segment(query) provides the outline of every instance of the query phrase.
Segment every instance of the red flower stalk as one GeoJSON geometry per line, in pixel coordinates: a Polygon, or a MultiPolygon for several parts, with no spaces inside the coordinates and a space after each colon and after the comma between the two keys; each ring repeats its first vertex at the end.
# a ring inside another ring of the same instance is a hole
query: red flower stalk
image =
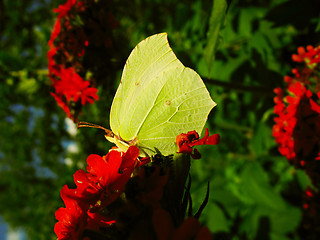
{"type": "Polygon", "coordinates": [[[82,106],[88,103],[92,103],[98,99],[97,90],[94,85],[97,81],[96,75],[101,76],[104,71],[108,70],[110,63],[106,60],[105,64],[101,64],[101,58],[105,59],[108,52],[109,54],[112,45],[111,36],[111,31],[115,28],[116,24],[110,11],[110,3],[105,1],[73,0],[67,0],[65,4],[60,5],[55,11],[58,15],[49,40],[48,62],[49,76],[53,83],[55,99],[60,107],[68,114],[66,115],[75,122],[77,121],[77,116],[81,111],[82,106]],[[91,77],[87,78],[89,72],[91,77]]]}
{"type": "Polygon", "coordinates": [[[319,61],[320,47],[315,48],[308,46],[306,50],[302,47],[298,48],[298,54],[292,54],[293,61],[305,63],[305,66],[293,69],[292,72],[295,76],[293,77],[285,76],[284,80],[287,84],[287,88],[283,90],[277,87],[274,91],[277,95],[274,99],[275,105],[274,112],[277,116],[274,118],[275,124],[273,127],[273,135],[279,146],[280,153],[285,156],[291,164],[298,168],[305,169],[307,174],[309,175],[314,185],[320,187],[320,173],[319,175],[320,163],[318,160],[320,155],[320,101],[319,97],[320,93],[320,82],[318,68],[319,61]]]}
{"type": "Polygon", "coordinates": [[[275,89],[277,96],[274,100],[276,104],[273,112],[279,116],[274,118],[275,124],[273,127],[273,135],[276,141],[279,145],[279,150],[282,155],[286,156],[289,161],[295,158],[294,145],[294,139],[292,138],[293,132],[297,122],[296,115],[298,105],[302,97],[307,93],[305,87],[299,82],[295,82],[297,83],[291,85],[288,90],[292,95],[290,95],[285,98],[283,96],[283,92],[279,88],[275,89]],[[284,100],[290,104],[287,107],[284,100]]]}
{"type": "MultiPolygon", "coordinates": [[[[75,59],[72,55],[76,54],[64,49],[67,43],[62,43],[63,40],[66,36],[66,29],[72,28],[70,21],[72,17],[69,12],[74,8],[79,10],[75,11],[84,11],[80,7],[82,6],[82,2],[77,2],[77,0],[68,0],[65,4],[58,6],[60,7],[53,11],[59,13],[51,35],[51,37],[48,43],[49,47],[48,56],[48,60],[49,76],[53,82],[53,86],[56,92],[52,94],[60,107],[66,112],[67,116],[77,122],[74,112],[69,110],[72,105],[71,102],[77,103],[81,99],[81,105],[85,105],[87,103],[92,103],[98,99],[97,93],[97,89],[93,87],[89,87],[90,82],[82,79],[75,71],[75,66],[66,68],[66,63],[59,64],[57,60],[57,55],[63,55],[65,59],[75,59]],[[57,43],[59,39],[60,43],[57,43]]],[[[83,52],[84,50],[86,39],[83,40],[83,44],[77,44],[73,41],[80,41],[72,38],[67,38],[74,43],[68,43],[68,46],[72,46],[72,48],[79,47],[74,51],[79,52],[83,52]]]]}
{"type": "Polygon", "coordinates": [[[185,153],[189,154],[195,159],[200,159],[201,155],[197,149],[193,149],[194,146],[201,145],[216,145],[220,143],[220,136],[219,134],[215,134],[209,137],[209,133],[207,127],[205,130],[205,135],[203,138],[199,139],[199,134],[195,131],[191,131],[187,133],[188,134],[183,133],[177,136],[176,140],[176,144],[178,147],[178,153],[185,153]]]}

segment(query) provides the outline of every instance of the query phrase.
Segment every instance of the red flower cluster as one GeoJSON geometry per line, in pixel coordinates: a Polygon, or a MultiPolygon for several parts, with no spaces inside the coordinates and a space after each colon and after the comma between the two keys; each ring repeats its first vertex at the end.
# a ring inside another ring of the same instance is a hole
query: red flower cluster
{"type": "Polygon", "coordinates": [[[275,122],[273,129],[273,135],[276,139],[276,141],[279,145],[279,150],[282,155],[286,156],[289,161],[293,163],[297,167],[304,167],[305,163],[305,159],[297,156],[301,148],[307,151],[303,156],[307,156],[311,149],[307,148],[312,148],[317,142],[310,144],[310,141],[301,141],[309,138],[307,137],[314,135],[306,121],[303,121],[304,118],[313,115],[312,105],[317,105],[311,98],[312,94],[310,90],[307,90],[305,86],[300,82],[295,82],[288,86],[288,91],[289,95],[284,98],[282,89],[278,88],[275,89],[276,96],[274,100],[276,104],[274,111],[274,113],[279,116],[274,118],[275,122]]]}
{"type": "MultiPolygon", "coordinates": [[[[139,158],[139,149],[135,146],[130,146],[125,154],[116,148],[103,157],[93,154],[87,158],[87,171],[79,170],[74,174],[76,189],[70,189],[66,184],[61,191],[61,197],[66,207],[57,210],[55,215],[57,220],[54,230],[59,240],[84,239],[137,239],[188,240],[197,239],[211,240],[211,234],[207,227],[201,226],[197,218],[190,216],[185,219],[189,196],[186,192],[185,200],[177,197],[175,186],[176,178],[175,167],[171,168],[175,161],[170,155],[166,157],[159,155],[153,157],[150,164],[150,158],[139,158]]],[[[218,144],[220,135],[209,136],[207,128],[205,136],[201,140],[195,131],[179,135],[177,139],[180,151],[193,155],[192,147],[196,145],[209,144],[218,144]]],[[[182,160],[190,160],[189,156],[182,160]]],[[[192,213],[192,208],[187,211],[192,213]]],[[[186,157],[184,154],[178,157],[186,157]]]]}
{"type": "Polygon", "coordinates": [[[275,103],[274,113],[278,116],[274,117],[275,123],[273,130],[273,135],[279,145],[279,150],[282,155],[286,156],[290,163],[299,168],[310,170],[308,167],[313,162],[319,159],[320,147],[320,102],[319,98],[320,94],[320,86],[318,66],[320,60],[319,56],[320,52],[320,47],[315,48],[308,46],[306,51],[303,47],[298,48],[298,54],[293,54],[292,59],[297,62],[304,62],[307,64],[300,69],[296,68],[292,70],[294,77],[285,76],[284,80],[287,84],[287,89],[284,91],[278,87],[274,90],[277,95],[274,99],[275,103]]]}
{"type": "Polygon", "coordinates": [[[112,203],[121,195],[137,164],[137,160],[139,153],[139,149],[132,145],[125,154],[116,150],[112,150],[105,156],[101,157],[97,155],[90,155],[87,160],[87,172],[79,169],[74,175],[74,180],[77,186],[77,189],[69,189],[66,184],[61,191],[61,196],[65,204],[66,208],[61,208],[56,211],[56,219],[60,222],[57,222],[54,229],[58,239],[81,239],[85,230],[99,231],[103,228],[108,227],[115,222],[112,218],[105,216],[103,212],[104,208],[112,203]]]}
{"type": "Polygon", "coordinates": [[[82,106],[88,102],[91,103],[98,99],[97,89],[93,87],[89,87],[90,82],[83,79],[76,71],[80,71],[77,68],[77,58],[83,56],[85,47],[88,45],[88,41],[83,33],[81,38],[74,36],[70,36],[70,33],[76,30],[71,22],[74,20],[75,13],[83,12],[85,9],[82,1],[69,0],[63,5],[53,11],[59,13],[51,35],[51,38],[48,43],[49,47],[48,56],[48,62],[49,76],[53,83],[55,89],[55,93],[51,93],[59,105],[66,113],[68,117],[76,121],[76,114],[72,109],[70,112],[71,103],[77,103],[80,98],[82,106]]]}
{"type": "Polygon", "coordinates": [[[320,233],[319,225],[320,221],[319,217],[320,209],[319,201],[320,197],[319,193],[320,185],[320,90],[319,66],[320,60],[320,46],[315,48],[311,46],[307,46],[307,48],[299,47],[298,54],[292,54],[293,61],[303,63],[301,67],[292,69],[293,76],[285,76],[284,80],[287,85],[285,91],[277,87],[274,91],[277,95],[274,99],[275,105],[274,112],[277,116],[274,118],[275,124],[273,127],[273,135],[279,146],[279,150],[282,155],[286,156],[290,163],[297,168],[304,169],[311,180],[316,190],[309,187],[305,190],[303,201],[303,212],[301,228],[299,230],[304,239],[317,239],[320,233]]]}
{"type": "Polygon", "coordinates": [[[187,133],[188,134],[183,133],[177,136],[176,140],[176,144],[178,147],[178,153],[186,153],[192,156],[193,159],[200,159],[201,155],[197,149],[193,149],[194,146],[201,145],[216,145],[220,143],[220,136],[219,134],[215,134],[209,137],[209,133],[207,127],[205,130],[205,135],[203,138],[199,139],[199,134],[195,131],[191,131],[187,133]]]}
{"type": "MultiPolygon", "coordinates": [[[[96,75],[102,76],[101,68],[106,68],[105,64],[101,64],[101,54],[105,59],[108,54],[107,49],[112,46],[111,35],[110,31],[116,27],[116,23],[109,11],[109,4],[105,1],[83,0],[69,0],[54,10],[58,15],[49,41],[48,62],[49,76],[52,81],[55,90],[52,94],[60,107],[66,112],[67,116],[76,122],[77,116],[81,112],[81,107],[87,103],[92,103],[96,100],[98,100],[97,89],[93,86],[96,81],[96,75]]],[[[107,60],[104,61],[109,64],[107,60]]]]}

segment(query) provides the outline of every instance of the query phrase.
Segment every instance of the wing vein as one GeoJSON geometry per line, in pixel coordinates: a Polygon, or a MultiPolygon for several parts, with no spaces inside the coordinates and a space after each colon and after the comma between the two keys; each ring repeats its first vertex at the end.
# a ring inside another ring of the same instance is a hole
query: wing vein
{"type": "MultiPolygon", "coordinates": [[[[158,124],[158,125],[151,128],[146,131],[146,133],[151,131],[155,129],[156,128],[160,127],[160,126],[169,122],[170,123],[176,123],[174,122],[170,122],[170,118],[171,120],[178,112],[187,111],[195,109],[198,109],[211,106],[211,105],[212,104],[203,106],[196,108],[189,109],[183,110],[179,110],[179,108],[183,103],[197,95],[201,96],[203,94],[197,94],[185,99],[184,101],[179,104],[180,105],[176,107],[176,111],[169,117],[168,118],[168,119],[160,124],[158,124]]],[[[187,93],[192,93],[192,92],[202,88],[202,87],[195,89],[187,93]]],[[[211,99],[209,96],[208,98],[205,99],[210,99],[211,99]]],[[[190,123],[192,122],[188,122],[186,123],[190,123]]],[[[204,99],[202,99],[202,100],[206,100],[204,99]]],[[[179,97],[181,97],[180,95],[179,97]]]]}
{"type": "MultiPolygon", "coordinates": [[[[138,128],[137,129],[135,136],[137,136],[138,135],[143,124],[149,115],[155,105],[155,101],[156,102],[164,87],[166,83],[169,79],[170,78],[168,78],[161,87],[160,91],[157,94],[154,100],[152,105],[150,107],[147,113],[141,122],[138,128]]],[[[134,111],[135,112],[138,108],[138,107],[137,105],[134,111]]],[[[151,80],[148,84],[148,85],[152,83],[152,82],[151,80]]],[[[130,121],[130,126],[132,122],[132,118],[130,121]]],[[[158,79],[156,78],[152,79],[154,80],[158,79]]],[[[173,61],[175,61],[174,59],[173,61]]]]}

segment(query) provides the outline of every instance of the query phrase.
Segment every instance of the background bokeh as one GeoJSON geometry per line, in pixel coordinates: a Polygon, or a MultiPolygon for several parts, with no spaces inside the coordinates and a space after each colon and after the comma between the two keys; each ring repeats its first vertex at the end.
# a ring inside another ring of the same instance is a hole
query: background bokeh
{"type": "MultiPolygon", "coordinates": [[[[227,13],[221,22],[221,30],[215,45],[210,38],[210,33],[216,24],[213,5],[224,1],[186,0],[113,0],[108,6],[118,26],[111,32],[112,50],[107,55],[109,59],[95,59],[93,53],[91,61],[108,62],[108,68],[97,81],[99,100],[82,108],[79,119],[109,127],[109,111],[113,96],[119,83],[123,66],[133,47],[144,38],[159,32],[167,32],[171,47],[183,64],[196,70],[203,79],[217,105],[210,114],[207,126],[211,134],[218,133],[222,136],[220,145],[198,147],[203,157],[192,162],[191,171],[193,204],[195,209],[200,206],[206,194],[207,182],[210,181],[210,200],[200,219],[212,232],[216,239],[302,239],[302,197],[309,180],[303,171],[294,169],[279,153],[272,134],[274,88],[283,85],[283,76],[289,74],[293,64],[291,56],[299,46],[318,45],[320,34],[319,3],[314,0],[238,0],[228,1],[227,13]]],[[[73,123],[57,105],[50,93],[53,89],[48,74],[48,43],[57,14],[52,11],[66,1],[40,0],[10,1],[3,0],[0,4],[0,118],[0,216],[14,228],[23,228],[30,239],[55,239],[53,228],[56,221],[53,213],[62,205],[59,192],[64,184],[73,185],[73,173],[80,168],[84,168],[87,156],[92,153],[104,155],[112,145],[104,139],[103,132],[93,129],[81,129],[76,131],[73,123]]]]}

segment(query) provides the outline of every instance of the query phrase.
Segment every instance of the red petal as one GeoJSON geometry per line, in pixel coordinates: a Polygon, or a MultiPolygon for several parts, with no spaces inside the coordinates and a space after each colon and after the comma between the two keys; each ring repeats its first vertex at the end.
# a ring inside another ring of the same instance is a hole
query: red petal
{"type": "Polygon", "coordinates": [[[187,142],[183,144],[182,143],[181,147],[180,147],[178,152],[180,153],[184,153],[191,154],[193,149],[191,149],[193,148],[189,146],[187,142]]]}
{"type": "Polygon", "coordinates": [[[127,151],[122,158],[122,162],[119,170],[121,171],[119,172],[123,172],[127,170],[131,172],[132,172],[135,166],[137,158],[138,158],[139,154],[139,149],[135,146],[130,146],[127,151]]]}
{"type": "Polygon", "coordinates": [[[220,136],[219,134],[215,134],[211,136],[209,136],[209,133],[207,127],[205,130],[205,136],[199,140],[193,143],[192,146],[199,145],[215,145],[220,143],[220,136]]]}
{"type": "Polygon", "coordinates": [[[88,211],[88,217],[87,221],[88,223],[86,227],[86,228],[97,231],[98,233],[101,229],[101,227],[108,227],[112,224],[117,222],[109,217],[104,216],[98,213],[92,213],[88,211]]]}

